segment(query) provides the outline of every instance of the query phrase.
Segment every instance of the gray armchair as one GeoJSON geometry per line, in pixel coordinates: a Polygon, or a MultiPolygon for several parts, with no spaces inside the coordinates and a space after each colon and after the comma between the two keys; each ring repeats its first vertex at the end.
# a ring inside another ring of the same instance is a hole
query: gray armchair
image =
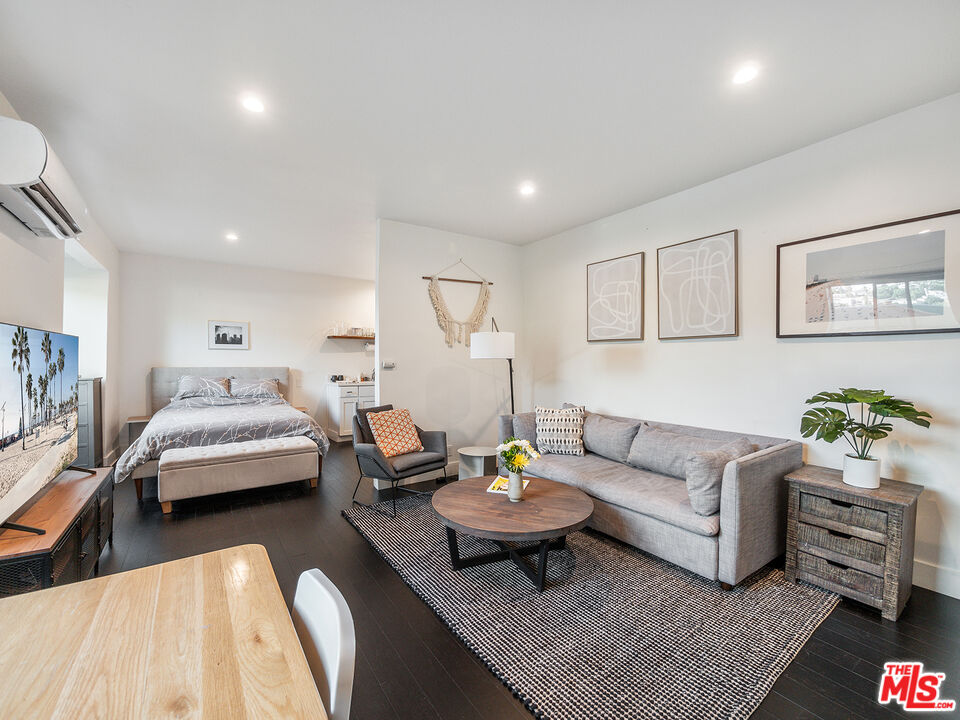
{"type": "Polygon", "coordinates": [[[393,485],[393,517],[396,517],[396,495],[399,490],[413,494],[424,494],[399,485],[401,480],[424,473],[441,470],[446,478],[447,453],[446,436],[445,431],[425,431],[416,425],[417,432],[424,447],[424,451],[408,453],[387,458],[376,445],[367,418],[367,413],[393,410],[393,405],[380,406],[358,409],[353,419],[353,444],[360,472],[360,476],[352,498],[353,504],[366,505],[355,500],[355,496],[364,477],[388,481],[393,485]]]}

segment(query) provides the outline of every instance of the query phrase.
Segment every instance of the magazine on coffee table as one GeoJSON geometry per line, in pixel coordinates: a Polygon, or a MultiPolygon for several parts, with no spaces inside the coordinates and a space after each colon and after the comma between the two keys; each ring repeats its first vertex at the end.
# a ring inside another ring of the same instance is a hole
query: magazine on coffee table
{"type": "MultiPolygon", "coordinates": [[[[490,493],[501,494],[508,494],[508,483],[509,481],[507,477],[498,476],[489,486],[486,491],[490,493]]],[[[527,477],[523,477],[523,488],[526,489],[530,481],[527,477]]]]}

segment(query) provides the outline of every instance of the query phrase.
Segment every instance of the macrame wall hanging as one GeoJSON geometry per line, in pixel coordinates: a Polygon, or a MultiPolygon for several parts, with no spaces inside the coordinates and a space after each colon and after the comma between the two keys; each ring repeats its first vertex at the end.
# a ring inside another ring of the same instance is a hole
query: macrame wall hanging
{"type": "Polygon", "coordinates": [[[455,263],[430,276],[423,276],[423,279],[429,280],[428,293],[435,312],[439,328],[444,332],[447,345],[451,347],[456,343],[461,343],[469,347],[471,333],[478,332],[483,324],[489,305],[491,283],[463,262],[461,258],[455,263]],[[442,293],[440,282],[458,282],[472,284],[476,284],[480,286],[478,297],[472,312],[466,320],[460,321],[453,318],[442,293]],[[457,265],[462,265],[479,277],[479,281],[440,277],[440,274],[457,265]]]}

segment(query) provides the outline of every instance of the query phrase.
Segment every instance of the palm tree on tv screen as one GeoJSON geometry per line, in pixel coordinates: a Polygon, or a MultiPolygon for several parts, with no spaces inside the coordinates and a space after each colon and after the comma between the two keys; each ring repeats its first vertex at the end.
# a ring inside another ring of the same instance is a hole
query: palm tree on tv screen
{"type": "Polygon", "coordinates": [[[40,406],[41,424],[45,426],[46,420],[46,412],[48,392],[48,378],[46,374],[41,374],[38,381],[40,397],[40,406]]]}
{"type": "MultiPolygon", "coordinates": [[[[46,374],[49,375],[51,358],[53,353],[52,350],[52,341],[49,332],[44,332],[41,343],[41,350],[44,360],[44,365],[46,369],[46,374]]],[[[49,420],[49,409],[50,397],[49,393],[45,391],[44,395],[45,403],[45,420],[49,420]]],[[[48,379],[46,390],[49,390],[49,377],[48,379]]]]}
{"type": "MultiPolygon", "coordinates": [[[[61,347],[58,352],[56,363],[56,367],[60,378],[60,410],[63,414],[63,374],[65,367],[66,358],[64,349],[61,347]]],[[[64,425],[66,428],[66,421],[64,418],[64,425]]]]}
{"type": "MultiPolygon", "coordinates": [[[[25,391],[27,400],[26,407],[27,412],[30,412],[32,402],[33,403],[35,390],[33,382],[33,374],[28,372],[25,383],[25,391]]],[[[25,423],[24,433],[26,434],[30,428],[25,423]]],[[[31,415],[29,426],[32,426],[33,422],[33,418],[31,415]]]]}
{"type": "Polygon", "coordinates": [[[25,440],[26,436],[24,419],[24,371],[29,371],[30,367],[30,348],[26,330],[22,327],[18,326],[12,338],[12,351],[13,371],[19,373],[20,381],[21,411],[21,426],[23,429],[21,432],[22,446],[25,451],[26,448],[25,440]]]}
{"type": "Polygon", "coordinates": [[[48,422],[53,422],[55,415],[55,409],[54,396],[55,386],[56,366],[54,362],[50,362],[47,368],[48,390],[47,396],[48,400],[48,422]]]}

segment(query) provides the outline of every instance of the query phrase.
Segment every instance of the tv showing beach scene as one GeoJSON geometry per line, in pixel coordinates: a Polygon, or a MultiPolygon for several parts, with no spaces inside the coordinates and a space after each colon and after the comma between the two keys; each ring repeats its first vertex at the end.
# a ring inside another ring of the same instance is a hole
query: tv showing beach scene
{"type": "Polygon", "coordinates": [[[6,349],[0,357],[0,522],[6,521],[36,493],[76,460],[78,449],[78,337],[0,322],[0,348],[6,349]]]}

